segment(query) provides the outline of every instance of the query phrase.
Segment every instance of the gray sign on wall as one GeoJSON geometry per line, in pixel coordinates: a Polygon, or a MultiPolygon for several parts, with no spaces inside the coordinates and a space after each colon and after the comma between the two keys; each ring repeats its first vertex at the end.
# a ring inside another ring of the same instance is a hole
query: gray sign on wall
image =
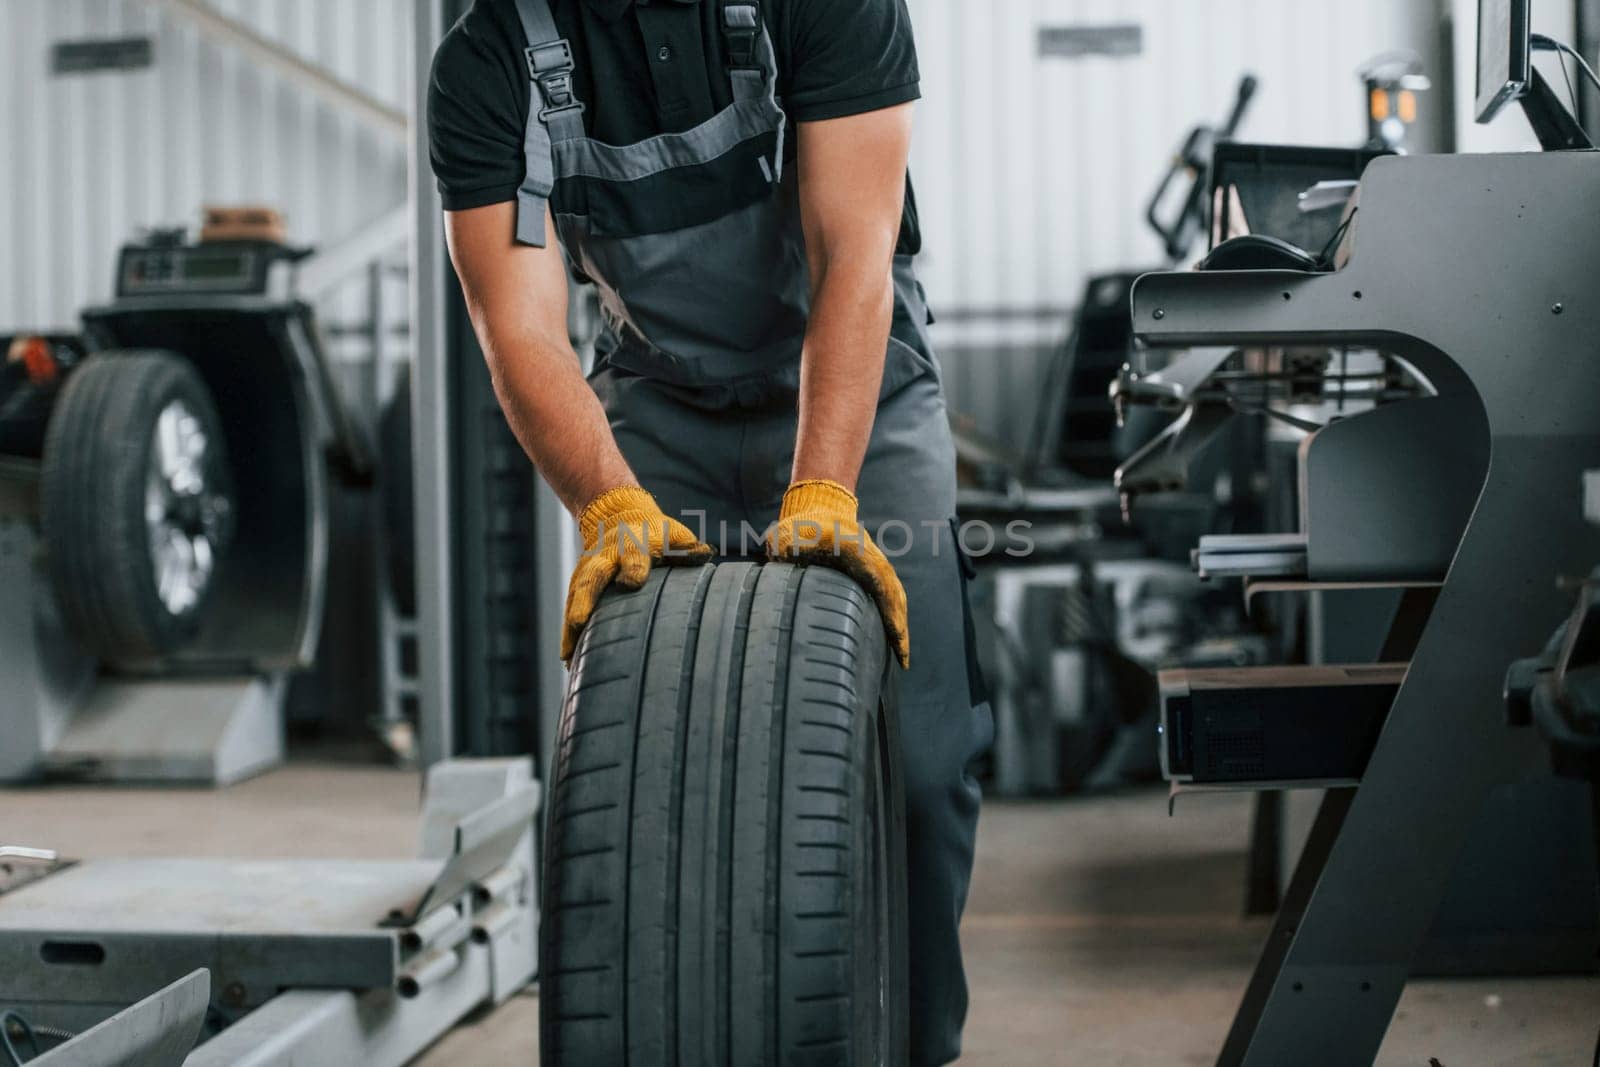
{"type": "Polygon", "coordinates": [[[1135,56],[1142,52],[1142,26],[1138,24],[1111,24],[1103,25],[1043,26],[1038,30],[1038,55],[1047,58],[1073,58],[1100,56],[1120,58],[1135,56]]]}
{"type": "Polygon", "coordinates": [[[74,74],[107,71],[127,71],[148,68],[153,64],[153,43],[150,37],[126,37],[124,38],[84,40],[60,42],[53,45],[51,68],[54,74],[74,74]]]}

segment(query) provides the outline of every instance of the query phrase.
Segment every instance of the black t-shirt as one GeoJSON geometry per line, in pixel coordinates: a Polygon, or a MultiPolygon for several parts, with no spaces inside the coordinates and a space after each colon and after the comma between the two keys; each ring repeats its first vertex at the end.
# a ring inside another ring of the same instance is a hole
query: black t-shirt
{"type": "MultiPolygon", "coordinates": [[[[586,106],[584,121],[589,137],[622,146],[697,125],[731,103],[717,0],[548,0],[558,29],[575,50],[575,94],[586,106]]],[[[445,209],[462,210],[515,199],[524,171],[523,147],[530,87],[523,51],[527,44],[513,0],[478,0],[444,38],[434,56],[428,100],[430,155],[445,209]]],[[[919,98],[919,76],[910,20],[903,0],[762,0],[761,9],[778,63],[778,93],[791,122],[837,118],[901,104],[919,98]]],[[[915,229],[908,198],[907,230],[915,229]]]]}

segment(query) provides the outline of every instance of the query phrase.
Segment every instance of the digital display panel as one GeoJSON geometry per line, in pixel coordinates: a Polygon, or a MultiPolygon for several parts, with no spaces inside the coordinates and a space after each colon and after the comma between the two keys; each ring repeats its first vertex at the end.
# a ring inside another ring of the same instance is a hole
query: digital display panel
{"type": "Polygon", "coordinates": [[[181,271],[182,279],[189,281],[203,281],[236,280],[242,284],[250,279],[249,258],[242,254],[219,255],[215,254],[190,254],[183,257],[181,271]]]}
{"type": "Polygon", "coordinates": [[[1488,123],[1506,103],[1522,95],[1530,78],[1529,0],[1478,0],[1478,51],[1476,93],[1477,122],[1488,123]]]}

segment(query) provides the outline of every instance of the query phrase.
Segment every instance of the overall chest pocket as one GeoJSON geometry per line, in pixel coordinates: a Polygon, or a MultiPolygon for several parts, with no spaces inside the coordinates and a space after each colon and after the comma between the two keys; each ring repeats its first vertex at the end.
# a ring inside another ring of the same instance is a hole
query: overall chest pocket
{"type": "Polygon", "coordinates": [[[594,237],[618,238],[665,233],[702,225],[773,197],[776,189],[772,167],[780,142],[779,128],[750,129],[751,121],[732,110],[682,135],[668,135],[621,149],[589,141],[555,145],[557,176],[551,205],[558,216],[572,216],[594,237]]]}

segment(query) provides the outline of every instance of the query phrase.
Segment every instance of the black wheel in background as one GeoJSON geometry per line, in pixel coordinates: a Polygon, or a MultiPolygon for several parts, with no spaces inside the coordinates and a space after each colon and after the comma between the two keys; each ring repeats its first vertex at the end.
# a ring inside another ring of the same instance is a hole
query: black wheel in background
{"type": "Polygon", "coordinates": [[[221,423],[206,385],[190,362],[167,352],[109,352],[89,359],[71,374],[50,418],[42,459],[41,516],[50,577],[67,627],[92,651],[109,663],[145,662],[177,650],[197,632],[205,604],[231,538],[234,503],[221,423]]]}
{"type": "Polygon", "coordinates": [[[869,598],[843,574],[821,568],[735,563],[693,568],[658,567],[641,590],[610,592],[580,641],[562,715],[547,808],[540,964],[542,1062],[553,1065],[758,1064],[875,1065],[905,1062],[907,997],[904,832],[891,698],[881,690],[887,659],[881,622],[869,598]]]}

